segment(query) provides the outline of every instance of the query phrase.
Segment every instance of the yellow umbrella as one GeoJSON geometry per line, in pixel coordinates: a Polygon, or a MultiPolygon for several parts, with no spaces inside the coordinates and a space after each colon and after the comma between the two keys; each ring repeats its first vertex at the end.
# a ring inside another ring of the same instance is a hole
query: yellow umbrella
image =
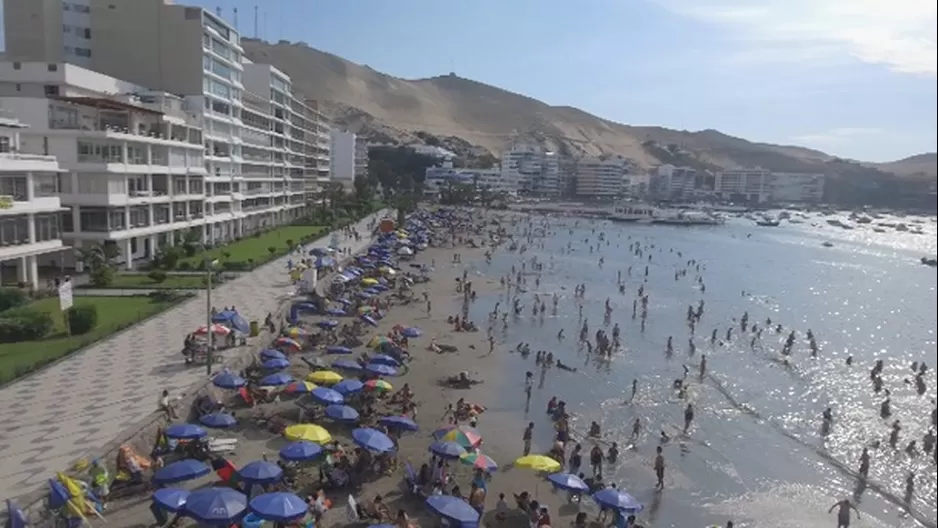
{"type": "Polygon", "coordinates": [[[396,272],[393,268],[384,266],[386,267],[383,267],[379,268],[379,272],[386,275],[392,276],[396,274],[396,272]]]}
{"type": "Polygon", "coordinates": [[[373,278],[365,278],[359,282],[363,285],[369,286],[378,284],[377,280],[373,278]]]}
{"type": "Polygon", "coordinates": [[[515,460],[513,465],[518,468],[527,469],[544,472],[558,472],[561,468],[560,463],[549,457],[542,455],[526,455],[515,460]]]}
{"type": "Polygon", "coordinates": [[[325,370],[310,373],[305,380],[322,385],[333,385],[343,380],[343,376],[333,371],[325,370]]]}
{"type": "Polygon", "coordinates": [[[362,306],[358,308],[358,313],[361,314],[365,314],[372,313],[374,309],[370,306],[362,306]]]}
{"type": "Polygon", "coordinates": [[[375,348],[379,347],[385,343],[391,342],[386,336],[376,335],[368,342],[367,346],[370,348],[375,348]]]}
{"type": "Polygon", "coordinates": [[[295,441],[303,440],[321,444],[332,442],[331,434],[324,428],[318,425],[312,424],[297,424],[287,427],[284,431],[284,435],[288,440],[295,441]]]}
{"type": "Polygon", "coordinates": [[[292,327],[286,330],[286,334],[290,337],[295,339],[303,337],[310,335],[309,331],[302,328],[296,327],[292,327]]]}

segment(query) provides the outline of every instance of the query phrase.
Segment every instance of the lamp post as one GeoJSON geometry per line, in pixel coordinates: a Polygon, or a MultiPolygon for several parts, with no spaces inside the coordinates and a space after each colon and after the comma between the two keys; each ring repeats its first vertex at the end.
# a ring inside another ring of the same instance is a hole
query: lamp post
{"type": "Polygon", "coordinates": [[[208,375],[212,375],[212,369],[214,358],[214,333],[212,327],[212,273],[214,266],[218,264],[218,259],[210,260],[206,259],[206,315],[207,343],[208,343],[206,359],[207,363],[206,369],[208,375]]]}

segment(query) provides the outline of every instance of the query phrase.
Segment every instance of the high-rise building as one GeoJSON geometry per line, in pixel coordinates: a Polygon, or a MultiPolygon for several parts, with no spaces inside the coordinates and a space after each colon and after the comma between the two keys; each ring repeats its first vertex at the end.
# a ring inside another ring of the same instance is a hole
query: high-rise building
{"type": "Polygon", "coordinates": [[[654,197],[665,200],[677,200],[692,199],[697,192],[697,171],[690,167],[682,167],[666,164],[655,168],[650,179],[650,189],[654,197]]]}
{"type": "Polygon", "coordinates": [[[576,189],[576,195],[585,198],[613,198],[621,193],[622,189],[625,171],[625,163],[623,159],[619,158],[584,157],[577,160],[575,167],[576,189]]]}
{"type": "Polygon", "coordinates": [[[561,162],[556,153],[544,150],[536,146],[521,144],[516,144],[502,154],[501,170],[503,180],[521,193],[539,196],[559,196],[563,190],[561,174],[561,162]]]}
{"type": "Polygon", "coordinates": [[[336,129],[332,129],[330,135],[331,139],[330,150],[330,175],[331,181],[341,184],[346,191],[352,190],[356,175],[358,146],[356,134],[351,132],[336,129]]]}
{"type": "Polygon", "coordinates": [[[744,202],[763,202],[767,200],[769,193],[769,182],[771,173],[768,169],[755,168],[753,169],[733,169],[721,171],[716,174],[714,185],[714,190],[717,196],[722,199],[744,202]]]}
{"type": "Polygon", "coordinates": [[[61,238],[60,219],[63,209],[60,203],[59,166],[54,156],[25,152],[21,142],[21,131],[26,126],[0,106],[0,267],[10,266],[16,268],[18,282],[37,287],[39,282],[38,268],[40,256],[53,260],[61,258],[64,247],[61,238]]]}

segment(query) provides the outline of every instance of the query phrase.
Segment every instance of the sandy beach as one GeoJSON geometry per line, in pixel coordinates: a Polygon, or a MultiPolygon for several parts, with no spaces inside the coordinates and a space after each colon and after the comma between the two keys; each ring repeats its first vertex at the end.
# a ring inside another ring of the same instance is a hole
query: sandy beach
{"type": "MultiPolygon", "coordinates": [[[[550,510],[554,525],[570,525],[578,508],[569,504],[566,493],[556,493],[542,476],[530,470],[511,468],[511,462],[522,455],[524,424],[517,419],[519,409],[500,403],[498,388],[508,381],[501,377],[500,355],[505,353],[510,344],[495,342],[494,352],[490,353],[484,321],[474,321],[481,329],[476,332],[457,332],[447,318],[461,313],[462,294],[457,291],[458,279],[463,276],[465,264],[483,260],[485,249],[447,243],[432,246],[418,254],[411,263],[433,266],[432,282],[413,285],[412,290],[419,301],[392,307],[376,328],[371,328],[362,338],[366,342],[373,336],[386,334],[396,325],[420,327],[423,335],[410,341],[409,352],[412,358],[404,375],[387,379],[398,389],[407,383],[414,393],[417,409],[415,419],[421,430],[406,434],[399,440],[398,467],[392,474],[364,482],[360,489],[328,492],[334,507],[321,518],[320,526],[345,526],[349,524],[345,509],[348,495],[352,493],[360,503],[381,495],[393,514],[403,509],[419,526],[438,526],[439,518],[429,515],[423,502],[405,494],[403,464],[408,461],[416,470],[430,458],[431,432],[447,422],[444,418],[447,406],[461,399],[487,408],[479,417],[477,427],[484,439],[481,450],[501,466],[488,481],[483,525],[526,526],[523,518],[511,517],[502,523],[494,522],[494,511],[500,493],[504,493],[509,506],[514,509],[513,494],[527,491],[550,510]],[[471,377],[485,382],[464,390],[447,388],[440,381],[463,370],[471,377]],[[438,353],[427,350],[431,342],[454,346],[458,352],[438,353]],[[460,263],[453,263],[455,253],[460,253],[460,263]],[[433,307],[428,313],[424,295],[433,307]]],[[[280,402],[261,404],[252,409],[232,402],[231,412],[240,419],[236,428],[211,431],[213,436],[238,439],[236,451],[226,457],[237,466],[264,458],[276,462],[278,451],[289,442],[284,438],[254,426],[251,417],[261,413],[282,415],[288,424],[295,423],[299,413],[293,398],[285,398],[280,402]]],[[[110,525],[131,527],[151,526],[155,520],[149,510],[149,494],[111,502],[106,513],[110,525]]],[[[469,492],[473,468],[451,461],[451,474],[465,495],[469,492]]],[[[325,420],[320,423],[345,447],[355,447],[349,436],[353,426],[335,424],[325,420]]],[[[468,278],[480,296],[499,288],[498,278],[472,274],[468,278]]],[[[305,498],[318,488],[318,478],[315,471],[299,479],[296,493],[305,498]]],[[[288,371],[296,379],[304,379],[311,369],[295,355],[288,371]]],[[[193,489],[217,483],[215,473],[179,486],[193,489]]],[[[233,392],[217,389],[216,396],[221,400],[233,402],[233,392]]],[[[311,326],[323,316],[301,316],[311,326]]],[[[532,453],[546,452],[545,447],[534,444],[532,453]]],[[[393,414],[379,405],[378,414],[393,414]]],[[[585,504],[584,511],[595,511],[595,506],[585,504]]],[[[522,391],[523,380],[518,379],[518,391],[522,391]]],[[[337,356],[323,356],[323,360],[330,361],[337,356]]],[[[356,356],[365,349],[355,349],[356,356]]]]}

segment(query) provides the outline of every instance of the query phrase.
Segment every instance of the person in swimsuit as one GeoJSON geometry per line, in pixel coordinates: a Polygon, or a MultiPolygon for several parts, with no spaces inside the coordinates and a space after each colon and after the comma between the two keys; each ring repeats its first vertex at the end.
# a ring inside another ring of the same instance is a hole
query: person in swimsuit
{"type": "Polygon", "coordinates": [[[832,513],[835,508],[838,510],[837,515],[837,528],[849,528],[850,524],[850,511],[853,510],[856,514],[859,519],[859,512],[849,499],[844,499],[831,506],[828,513],[832,513]]]}

